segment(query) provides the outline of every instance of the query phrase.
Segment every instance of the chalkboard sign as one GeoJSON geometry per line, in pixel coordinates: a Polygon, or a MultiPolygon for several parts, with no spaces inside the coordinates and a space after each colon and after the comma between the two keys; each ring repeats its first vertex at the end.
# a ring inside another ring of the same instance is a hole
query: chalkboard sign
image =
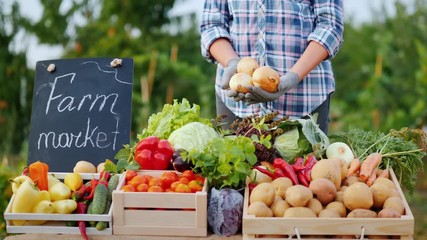
{"type": "Polygon", "coordinates": [[[130,140],[131,106],[133,74],[133,59],[91,58],[84,59],[66,59],[42,61],[37,62],[33,96],[29,142],[28,165],[38,160],[49,164],[49,171],[62,172],[71,172],[78,161],[83,160],[91,162],[96,166],[107,159],[114,159],[115,154],[122,148],[124,144],[128,144],[130,140]]]}

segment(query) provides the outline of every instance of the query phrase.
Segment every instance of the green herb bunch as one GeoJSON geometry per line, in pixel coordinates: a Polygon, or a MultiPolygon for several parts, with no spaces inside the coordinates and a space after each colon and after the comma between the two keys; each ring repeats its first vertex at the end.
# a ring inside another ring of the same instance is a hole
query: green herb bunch
{"type": "Polygon", "coordinates": [[[194,165],[194,171],[201,173],[202,176],[206,178],[210,187],[214,187],[217,189],[225,188],[240,189],[244,187],[248,175],[250,175],[252,168],[257,162],[257,158],[255,154],[255,147],[252,139],[244,136],[230,136],[222,138],[217,138],[208,143],[203,152],[199,153],[194,152],[188,154],[188,158],[194,165]]]}
{"type": "Polygon", "coordinates": [[[377,131],[366,131],[359,129],[350,129],[348,132],[344,132],[329,136],[330,139],[334,141],[343,141],[347,143],[353,151],[356,157],[360,159],[362,163],[369,154],[376,152],[381,153],[382,157],[382,161],[379,167],[381,169],[393,169],[402,187],[407,190],[412,194],[415,187],[418,173],[423,171],[423,159],[426,155],[426,135],[422,130],[416,129],[403,128],[398,131],[392,129],[388,134],[377,131]]]}

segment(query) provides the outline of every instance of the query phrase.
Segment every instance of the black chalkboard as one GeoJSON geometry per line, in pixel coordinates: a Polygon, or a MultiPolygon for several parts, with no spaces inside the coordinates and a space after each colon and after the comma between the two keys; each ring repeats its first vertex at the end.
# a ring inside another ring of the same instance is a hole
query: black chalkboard
{"type": "Polygon", "coordinates": [[[88,58],[84,59],[65,59],[41,61],[37,62],[33,96],[29,142],[28,164],[38,161],[46,162],[49,166],[49,171],[62,172],[72,172],[77,161],[84,160],[91,162],[96,166],[107,159],[114,159],[115,154],[122,148],[124,144],[128,144],[130,140],[131,108],[133,73],[133,59],[127,58],[122,59],[104,58],[88,58]],[[113,67],[113,60],[122,60],[121,65],[113,67]],[[54,71],[50,70],[54,64],[54,71]]]}

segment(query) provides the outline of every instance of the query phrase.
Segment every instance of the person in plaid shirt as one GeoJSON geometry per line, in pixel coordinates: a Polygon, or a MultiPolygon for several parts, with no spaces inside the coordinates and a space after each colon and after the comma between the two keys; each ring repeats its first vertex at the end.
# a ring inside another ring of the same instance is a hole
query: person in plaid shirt
{"type": "Polygon", "coordinates": [[[342,44],[344,27],[343,20],[343,5],[342,0],[205,0],[200,28],[201,36],[201,53],[209,61],[218,64],[215,84],[217,115],[227,114],[226,122],[230,125],[235,119],[255,115],[263,115],[274,112],[279,112],[278,119],[287,116],[291,119],[306,117],[318,113],[317,124],[327,135],[329,122],[329,110],[330,98],[335,89],[335,82],[330,60],[336,55],[342,44]],[[239,93],[229,89],[229,81],[232,75],[236,73],[237,62],[243,57],[251,57],[256,59],[261,66],[266,65],[278,71],[280,78],[278,92],[270,93],[256,87],[249,87],[249,93],[245,94],[239,93]]]}

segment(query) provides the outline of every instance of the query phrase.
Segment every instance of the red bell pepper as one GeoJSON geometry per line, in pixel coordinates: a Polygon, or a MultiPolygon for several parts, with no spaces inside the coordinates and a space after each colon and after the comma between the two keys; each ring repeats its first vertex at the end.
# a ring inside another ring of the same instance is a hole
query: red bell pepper
{"type": "Polygon", "coordinates": [[[90,182],[90,190],[91,190],[89,195],[88,196],[84,196],[84,200],[92,200],[94,195],[95,189],[98,183],[98,180],[96,179],[91,179],[90,182]]]}
{"type": "Polygon", "coordinates": [[[141,169],[148,170],[166,170],[170,167],[173,154],[174,150],[172,146],[168,140],[162,139],[155,136],[149,136],[149,137],[142,139],[137,145],[135,150],[134,159],[140,166],[141,169]]]}

